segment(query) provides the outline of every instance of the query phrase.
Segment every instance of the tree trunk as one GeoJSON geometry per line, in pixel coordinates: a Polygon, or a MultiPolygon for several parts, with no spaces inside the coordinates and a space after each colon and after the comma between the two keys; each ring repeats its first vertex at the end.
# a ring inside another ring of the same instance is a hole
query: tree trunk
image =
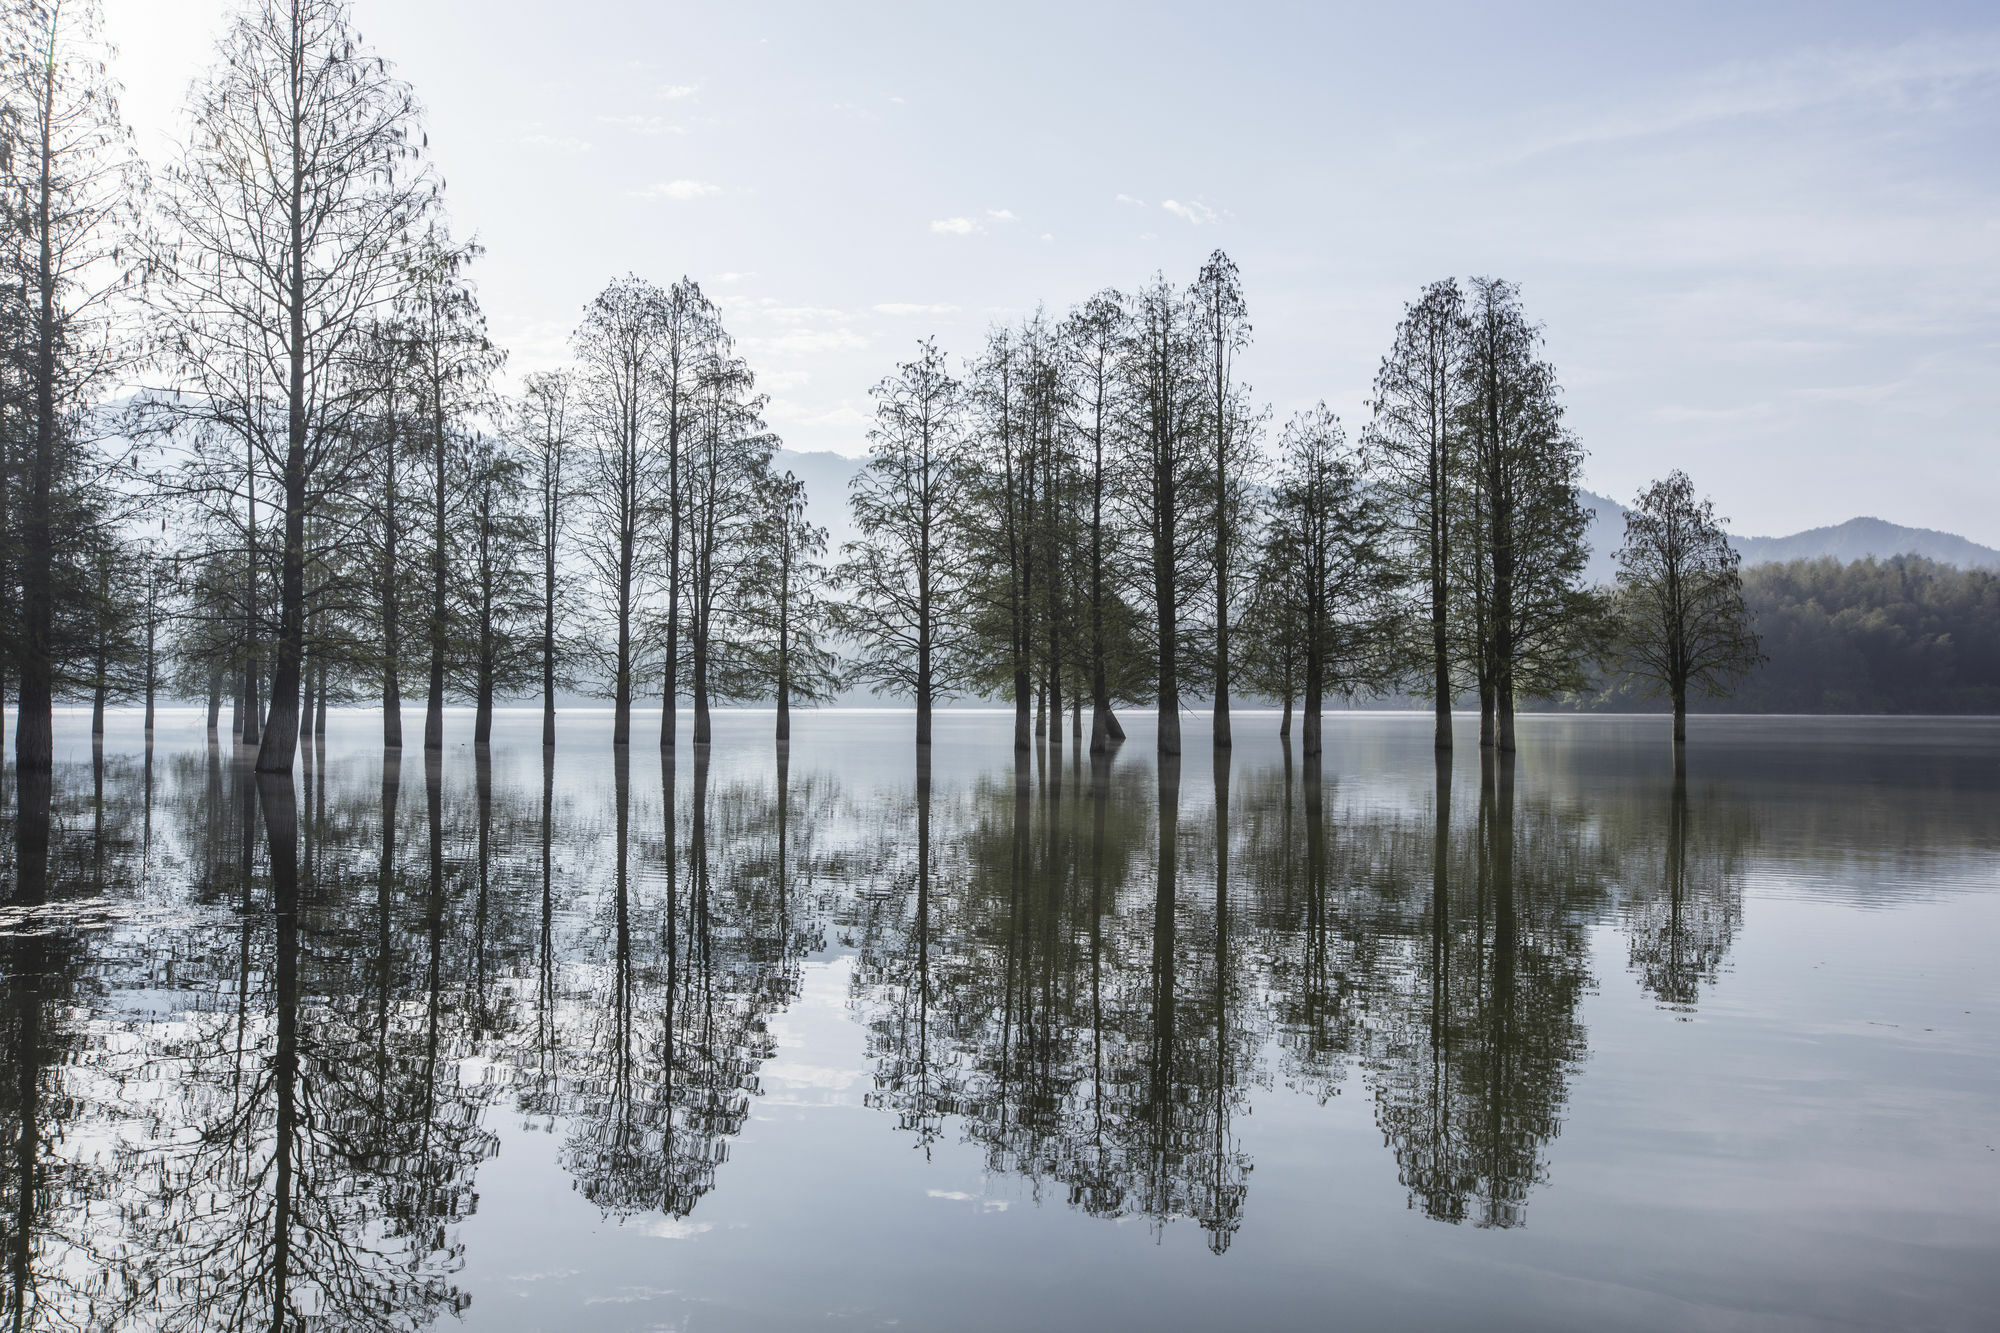
{"type": "Polygon", "coordinates": [[[708,630],[706,614],[697,612],[701,624],[696,625],[693,637],[693,696],[694,718],[693,743],[700,745],[710,744],[712,737],[708,685],[708,630]]]}
{"type": "Polygon", "coordinates": [[[431,569],[432,593],[428,632],[430,653],[424,746],[428,750],[441,750],[443,742],[443,718],[446,647],[446,541],[445,518],[446,495],[444,426],[442,407],[440,402],[433,408],[433,496],[431,569]]]}
{"type": "Polygon", "coordinates": [[[222,687],[224,676],[223,666],[218,662],[211,667],[209,679],[207,717],[207,731],[212,737],[217,733],[220,713],[222,687]]]}
{"type": "Polygon", "coordinates": [[[328,679],[329,673],[327,663],[322,659],[317,670],[318,684],[314,731],[316,735],[323,738],[326,732],[326,727],[328,704],[328,679]]]}
{"type": "Polygon", "coordinates": [[[306,479],[304,473],[305,433],[302,346],[295,341],[293,423],[285,475],[285,522],[280,584],[280,626],[269,708],[255,767],[260,774],[291,773],[298,737],[304,631],[304,513],[306,501],[306,479]]]}
{"type": "Polygon", "coordinates": [[[1293,716],[1293,699],[1288,692],[1283,702],[1283,706],[1280,725],[1278,731],[1279,737],[1290,739],[1293,716]]]}
{"type": "Polygon", "coordinates": [[[1673,696],[1673,741],[1677,750],[1685,745],[1687,712],[1686,691],[1684,685],[1675,689],[1673,696]]]}
{"type": "Polygon", "coordinates": [[[303,694],[303,705],[300,711],[298,734],[302,739],[310,736],[316,701],[315,684],[317,662],[313,655],[309,655],[302,674],[303,694]]]}
{"type": "Polygon", "coordinates": [[[381,612],[383,639],[382,686],[383,737],[385,750],[400,750],[403,743],[400,692],[400,595],[398,575],[398,537],[396,466],[397,424],[393,389],[386,403],[385,486],[384,547],[381,587],[381,612]]]}
{"type": "Polygon", "coordinates": [[[56,459],[55,373],[58,332],[55,326],[56,264],[51,230],[54,180],[53,139],[55,76],[52,66],[44,78],[35,212],[39,251],[34,277],[38,307],[34,336],[34,447],[29,461],[22,547],[23,624],[19,714],[16,723],[17,770],[21,772],[48,773],[53,765],[52,713],[54,680],[53,601],[54,539],[50,511],[56,459]]]}

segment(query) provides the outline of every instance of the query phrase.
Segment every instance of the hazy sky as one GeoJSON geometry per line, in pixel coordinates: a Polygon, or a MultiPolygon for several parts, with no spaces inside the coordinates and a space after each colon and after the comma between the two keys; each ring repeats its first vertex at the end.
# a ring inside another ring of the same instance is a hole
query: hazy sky
{"type": "MultiPolygon", "coordinates": [[[[1646,480],[1681,465],[1744,533],[1772,534],[1868,514],[2000,542],[2000,16],[1990,4],[1332,5],[666,3],[635,0],[356,0],[358,28],[417,88],[456,227],[488,247],[476,279],[514,372],[557,363],[583,303],[612,275],[694,276],[716,297],[772,398],[771,419],[792,448],[862,452],[871,385],[929,331],[966,356],[988,323],[1165,272],[1183,282],[1216,246],[1240,263],[1257,332],[1245,374],[1281,417],[1324,397],[1355,427],[1401,305],[1434,277],[1492,273],[1518,280],[1560,372],[1592,487],[1626,500],[1646,480]]],[[[208,63],[227,0],[106,0],[130,120],[153,161],[173,150],[186,83],[208,63]]]]}

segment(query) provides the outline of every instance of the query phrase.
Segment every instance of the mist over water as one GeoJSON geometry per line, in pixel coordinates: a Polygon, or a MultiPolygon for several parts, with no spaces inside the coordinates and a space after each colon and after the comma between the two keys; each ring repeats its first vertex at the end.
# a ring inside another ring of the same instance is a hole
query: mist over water
{"type": "Polygon", "coordinates": [[[1330,715],[1323,762],[1280,745],[1274,715],[1237,712],[1235,753],[1213,760],[1204,718],[1184,718],[1184,757],[1161,762],[1144,716],[1108,763],[1064,740],[1017,757],[1006,714],[944,711],[921,763],[904,712],[799,712],[788,750],[772,745],[770,712],[717,713],[712,747],[612,751],[607,713],[565,712],[557,750],[542,751],[539,710],[500,713],[488,752],[454,713],[443,754],[384,756],[375,712],[341,714],[289,782],[207,743],[198,712],[167,710],[149,754],[134,715],[115,715],[97,755],[83,714],[57,716],[57,768],[44,794],[5,774],[6,901],[0,905],[0,1288],[15,1326],[411,1328],[457,1316],[470,1328],[1123,1327],[1981,1327],[2000,1303],[2000,992],[1989,959],[2000,917],[2000,721],[1697,717],[1677,776],[1664,718],[1524,716],[1518,759],[1481,758],[1470,718],[1440,765],[1426,715],[1330,715]]]}

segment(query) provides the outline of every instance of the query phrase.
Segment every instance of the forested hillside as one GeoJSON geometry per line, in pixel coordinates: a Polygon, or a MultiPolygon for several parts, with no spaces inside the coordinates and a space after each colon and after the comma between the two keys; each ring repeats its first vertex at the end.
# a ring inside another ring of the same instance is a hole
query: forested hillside
{"type": "MultiPolygon", "coordinates": [[[[1743,593],[1768,660],[1739,685],[1732,697],[1699,702],[1697,711],[1749,713],[1984,713],[2000,711],[2000,573],[1984,569],[1961,570],[1913,555],[1845,563],[1829,558],[1753,566],[1743,570],[1743,593]]],[[[1665,707],[1659,701],[1636,698],[1627,683],[1593,696],[1588,706],[1605,710],[1665,707]]]]}

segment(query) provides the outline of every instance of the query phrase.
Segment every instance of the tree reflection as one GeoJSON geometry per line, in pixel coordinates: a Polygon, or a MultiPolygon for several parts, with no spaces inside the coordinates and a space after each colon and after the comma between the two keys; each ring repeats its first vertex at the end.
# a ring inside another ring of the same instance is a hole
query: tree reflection
{"type": "Polygon", "coordinates": [[[1687,1015],[1695,1010],[1703,987],[1717,983],[1742,918],[1741,849],[1749,833],[1740,817],[1709,802],[1698,813],[1690,810],[1684,759],[1676,765],[1657,851],[1651,838],[1639,839],[1644,850],[1637,858],[1645,868],[1629,879],[1623,924],[1629,941],[1629,965],[1643,987],[1663,1007],[1687,1015]]]}

